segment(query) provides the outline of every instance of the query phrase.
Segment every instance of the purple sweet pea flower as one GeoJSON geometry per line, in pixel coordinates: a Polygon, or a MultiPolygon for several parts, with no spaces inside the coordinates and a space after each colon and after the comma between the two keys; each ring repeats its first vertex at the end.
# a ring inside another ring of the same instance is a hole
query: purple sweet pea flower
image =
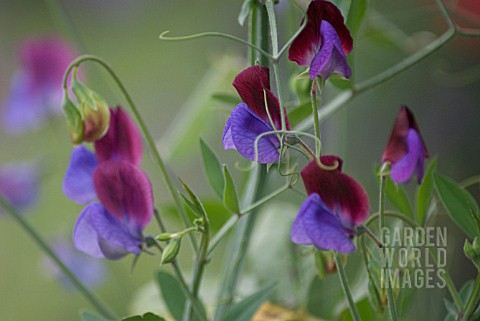
{"type": "Polygon", "coordinates": [[[355,246],[351,240],[355,234],[354,227],[365,222],[369,212],[369,202],[367,193],[361,185],[351,177],[341,172],[342,160],[335,156],[321,156],[321,163],[330,166],[338,162],[337,169],[330,171],[321,169],[315,161],[310,162],[301,172],[305,187],[309,196],[302,206],[291,230],[291,241],[297,244],[313,245],[320,250],[333,250],[343,253],[349,253],[355,250],[355,246]]]}
{"type": "Polygon", "coordinates": [[[25,162],[23,163],[11,163],[0,166],[0,194],[17,210],[22,211],[27,209],[34,205],[38,197],[38,184],[39,174],[37,165],[31,163],[25,162]]]}
{"type": "MultiPolygon", "coordinates": [[[[281,129],[281,117],[279,101],[270,89],[269,68],[258,66],[252,66],[239,73],[233,83],[243,102],[238,105],[233,111],[226,124],[222,139],[224,149],[236,149],[241,155],[250,160],[262,163],[270,163],[278,161],[279,155],[280,142],[275,134],[266,135],[260,138],[257,146],[259,155],[255,155],[255,141],[257,137],[263,133],[277,129],[281,129]],[[271,125],[268,115],[270,114],[274,127],[271,125]],[[268,114],[265,104],[265,96],[268,107],[268,114]]],[[[287,130],[289,129],[288,119],[285,111],[285,119],[287,130]]]]}
{"type": "Polygon", "coordinates": [[[308,21],[305,27],[292,43],[289,49],[289,59],[296,62],[300,65],[310,67],[309,75],[312,80],[319,76],[326,80],[333,73],[339,74],[346,78],[351,77],[351,70],[346,59],[346,55],[351,52],[353,45],[353,41],[349,31],[343,21],[343,17],[339,9],[333,4],[327,1],[319,0],[313,0],[310,4],[307,10],[308,21]]]}
{"type": "Polygon", "coordinates": [[[389,141],[382,157],[382,163],[391,162],[391,168],[390,175],[393,181],[399,184],[407,183],[415,173],[419,184],[421,183],[424,173],[424,164],[425,158],[428,158],[428,151],[422,138],[419,128],[411,111],[404,105],[397,116],[389,141]]]}
{"type": "Polygon", "coordinates": [[[21,133],[33,128],[37,127],[51,115],[62,113],[62,99],[63,95],[62,86],[63,75],[70,62],[75,58],[74,52],[68,44],[60,38],[52,37],[45,38],[36,38],[27,40],[22,46],[20,52],[20,58],[21,68],[17,71],[13,77],[10,93],[3,107],[2,114],[2,125],[6,132],[14,134],[21,133]]]}
{"type": "MultiPolygon", "coordinates": [[[[60,259],[73,273],[83,284],[89,288],[93,289],[99,286],[104,280],[106,272],[104,265],[99,261],[77,250],[67,241],[62,238],[52,242],[52,248],[56,254],[60,259]]],[[[58,279],[65,288],[71,290],[75,289],[71,282],[51,259],[47,257],[44,257],[42,264],[47,273],[58,279]]]]}
{"type": "Polygon", "coordinates": [[[112,110],[109,130],[106,135],[95,143],[96,154],[82,145],[74,148],[69,167],[64,178],[63,191],[70,198],[76,202],[84,204],[97,199],[101,202],[91,203],[84,208],[75,225],[73,235],[74,246],[81,251],[95,257],[116,260],[129,253],[140,254],[143,241],[142,231],[151,220],[154,210],[152,189],[148,177],[138,166],[141,160],[142,148],[141,137],[138,130],[122,109],[112,110]]]}

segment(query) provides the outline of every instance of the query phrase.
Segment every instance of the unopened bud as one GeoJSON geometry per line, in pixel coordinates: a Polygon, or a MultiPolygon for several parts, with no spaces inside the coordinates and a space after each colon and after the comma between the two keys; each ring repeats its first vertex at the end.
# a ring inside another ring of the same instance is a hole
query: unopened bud
{"type": "Polygon", "coordinates": [[[72,101],[67,98],[64,102],[63,107],[65,114],[67,122],[68,127],[70,132],[70,139],[73,144],[77,145],[83,142],[84,138],[84,128],[81,114],[77,107],[73,103],[72,101]]]}
{"type": "Polygon", "coordinates": [[[171,262],[175,259],[179,252],[181,243],[181,238],[172,238],[165,248],[162,255],[161,260],[161,265],[166,264],[171,262]]]}
{"type": "Polygon", "coordinates": [[[465,241],[464,248],[464,252],[465,254],[480,271],[480,243],[477,237],[476,236],[472,244],[467,240],[465,241]]]}
{"type": "Polygon", "coordinates": [[[106,102],[95,92],[77,80],[72,83],[72,89],[75,94],[80,105],[84,129],[84,140],[88,142],[93,142],[103,137],[107,133],[110,123],[110,111],[106,102]]]}
{"type": "Polygon", "coordinates": [[[161,241],[167,241],[173,238],[175,236],[170,233],[162,233],[156,237],[156,240],[161,241]]]}

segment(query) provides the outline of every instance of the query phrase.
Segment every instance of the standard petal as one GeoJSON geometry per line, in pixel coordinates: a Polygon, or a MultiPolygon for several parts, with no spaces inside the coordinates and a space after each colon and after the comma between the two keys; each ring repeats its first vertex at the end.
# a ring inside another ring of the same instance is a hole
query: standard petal
{"type": "Polygon", "coordinates": [[[295,39],[292,43],[289,49],[289,59],[296,62],[302,66],[310,66],[313,59],[322,45],[322,37],[320,33],[322,21],[327,21],[332,25],[339,37],[344,54],[351,52],[353,45],[353,40],[347,27],[345,26],[343,17],[339,9],[333,4],[327,1],[319,0],[313,0],[310,4],[307,10],[308,19],[307,24],[303,30],[295,39]]]}
{"type": "Polygon", "coordinates": [[[258,154],[256,156],[255,147],[255,142],[257,137],[261,134],[273,130],[273,128],[249,109],[243,102],[235,108],[230,117],[231,123],[231,136],[236,148],[241,155],[248,159],[262,163],[270,163],[278,161],[279,157],[278,147],[280,147],[280,143],[275,134],[267,135],[262,137],[258,140],[257,149],[258,154]]]}
{"type": "Polygon", "coordinates": [[[240,96],[243,102],[264,121],[269,122],[269,120],[265,105],[265,94],[267,99],[268,110],[274,124],[277,129],[281,129],[281,119],[279,102],[276,96],[271,92],[270,87],[269,69],[267,67],[257,66],[251,66],[237,75],[233,82],[233,84],[240,96]]]}
{"type": "MultiPolygon", "coordinates": [[[[368,196],[364,188],[358,182],[348,175],[341,173],[341,166],[337,169],[332,171],[321,169],[315,161],[311,161],[301,172],[301,174],[308,194],[317,193],[332,212],[337,215],[345,227],[350,228],[356,225],[363,223],[368,216],[370,207],[368,196]]],[[[341,160],[337,157],[333,156],[321,156],[321,163],[331,166],[336,161],[341,164],[341,160]]]]}
{"type": "Polygon", "coordinates": [[[110,121],[110,126],[106,135],[102,139],[95,141],[95,149],[98,160],[101,162],[118,159],[130,162],[135,165],[139,165],[142,159],[142,154],[143,148],[141,135],[138,129],[134,123],[129,117],[127,113],[120,107],[114,109],[110,109],[111,114],[110,121]]]}
{"type": "Polygon", "coordinates": [[[423,147],[422,142],[420,137],[414,129],[409,129],[406,139],[406,142],[408,150],[406,154],[398,161],[392,164],[390,176],[391,176],[392,180],[398,184],[406,183],[410,180],[414,172],[417,171],[417,177],[420,184],[423,177],[423,147]]]}
{"type": "Polygon", "coordinates": [[[71,157],[70,163],[67,169],[63,182],[62,188],[65,195],[74,201],[81,204],[85,204],[97,198],[96,193],[93,183],[93,171],[97,168],[98,164],[95,154],[81,144],[80,146],[74,147],[71,157]]]}
{"type": "Polygon", "coordinates": [[[118,220],[123,222],[131,228],[132,233],[140,233],[143,229],[150,221],[153,215],[154,209],[152,187],[147,175],[136,166],[124,161],[117,160],[102,162],[94,173],[94,185],[99,199],[109,212],[113,214],[118,220]]]}
{"type": "Polygon", "coordinates": [[[105,257],[112,260],[117,260],[131,252],[138,256],[141,252],[141,244],[143,243],[142,234],[132,233],[128,227],[107,211],[107,210],[103,205],[99,204],[100,205],[94,213],[93,211],[90,217],[91,225],[95,230],[98,236],[98,245],[105,257]]]}
{"type": "Polygon", "coordinates": [[[304,229],[314,245],[321,250],[334,250],[343,253],[349,253],[355,250],[355,247],[350,238],[351,231],[347,230],[338,219],[323,202],[318,194],[312,194],[307,198],[308,206],[304,210],[302,222],[304,226],[304,229]]]}
{"type": "Polygon", "coordinates": [[[327,79],[334,72],[341,75],[346,78],[350,78],[351,74],[351,70],[348,64],[345,54],[342,49],[339,36],[331,24],[324,20],[321,23],[322,44],[320,49],[312,61],[310,67],[310,77],[313,81],[319,74],[323,79],[327,79]]]}
{"type": "Polygon", "coordinates": [[[92,203],[83,209],[76,222],[74,228],[72,237],[73,241],[74,247],[80,251],[97,258],[104,258],[105,256],[100,248],[99,243],[98,234],[92,224],[91,217],[96,213],[104,211],[104,207],[99,203],[92,203]]]}

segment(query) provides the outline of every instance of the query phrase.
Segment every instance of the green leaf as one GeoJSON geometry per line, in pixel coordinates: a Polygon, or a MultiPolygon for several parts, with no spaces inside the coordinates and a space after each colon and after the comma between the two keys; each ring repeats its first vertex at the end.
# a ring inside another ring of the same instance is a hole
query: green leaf
{"type": "Polygon", "coordinates": [[[244,0],[238,17],[238,22],[242,27],[244,24],[246,19],[249,15],[251,10],[252,10],[253,0],[244,0]]]}
{"type": "Polygon", "coordinates": [[[254,315],[263,303],[268,297],[272,291],[276,284],[273,284],[249,296],[233,306],[229,311],[223,320],[226,321],[250,321],[254,315]]]}
{"type": "Polygon", "coordinates": [[[413,219],[413,214],[411,206],[408,198],[406,193],[404,189],[401,185],[398,185],[393,182],[390,177],[386,177],[386,194],[387,198],[391,203],[395,207],[401,212],[407,216],[413,219]]]}
{"type": "Polygon", "coordinates": [[[156,275],[156,279],[162,296],[167,308],[171,315],[175,320],[182,320],[185,304],[186,298],[181,288],[179,281],[174,277],[168,273],[163,271],[158,271],[156,275]]]}
{"type": "Polygon", "coordinates": [[[422,182],[417,191],[417,216],[419,224],[422,226],[425,224],[428,218],[428,212],[432,200],[434,189],[434,182],[433,178],[434,172],[436,168],[436,161],[432,161],[426,172],[425,176],[423,178],[422,182]]]}
{"type": "Polygon", "coordinates": [[[92,312],[84,310],[80,312],[80,316],[82,321],[106,321],[108,320],[92,312]]]}
{"type": "Polygon", "coordinates": [[[152,313],[148,312],[142,316],[135,316],[122,319],[122,321],[165,321],[165,319],[156,315],[152,313]]]}
{"type": "Polygon", "coordinates": [[[202,139],[200,139],[201,152],[207,177],[209,182],[213,189],[220,198],[224,197],[223,196],[224,186],[225,185],[223,172],[221,163],[215,153],[207,143],[202,139]]]}
{"type": "Polygon", "coordinates": [[[362,23],[367,11],[368,4],[368,0],[352,0],[348,14],[347,21],[346,19],[346,24],[352,36],[352,38],[356,38],[357,35],[362,23]]]}
{"type": "Polygon", "coordinates": [[[469,237],[473,238],[479,235],[477,228],[477,223],[472,215],[479,213],[479,207],[475,200],[470,193],[462,188],[454,181],[448,177],[437,172],[434,175],[434,179],[436,190],[447,212],[452,219],[469,237]]]}
{"type": "Polygon", "coordinates": [[[224,164],[223,168],[225,183],[225,187],[223,193],[223,199],[226,206],[230,210],[235,213],[240,213],[240,210],[237,191],[234,182],[230,173],[227,166],[225,165],[224,164]]]}
{"type": "Polygon", "coordinates": [[[196,214],[201,217],[206,218],[207,215],[202,203],[201,202],[199,198],[193,192],[188,186],[187,184],[180,179],[184,189],[188,192],[188,197],[182,194],[181,195],[187,204],[195,213],[196,214]]]}

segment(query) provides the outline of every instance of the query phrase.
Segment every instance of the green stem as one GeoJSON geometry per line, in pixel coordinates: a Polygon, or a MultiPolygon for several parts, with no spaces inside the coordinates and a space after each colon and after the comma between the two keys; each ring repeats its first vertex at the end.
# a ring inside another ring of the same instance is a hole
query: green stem
{"type": "MultiPolygon", "coordinates": [[[[198,294],[205,269],[208,259],[208,253],[210,238],[210,226],[208,216],[204,214],[203,219],[203,228],[201,241],[199,250],[195,264],[192,283],[191,292],[194,299],[198,301],[198,294]]],[[[192,300],[189,300],[185,306],[184,321],[188,321],[192,320],[192,315],[193,311],[192,300]]],[[[203,213],[206,213],[204,208],[202,206],[203,213]]]]}
{"type": "Polygon", "coordinates": [[[287,190],[288,190],[291,184],[287,183],[281,187],[252,204],[246,208],[241,210],[239,214],[239,216],[247,215],[247,214],[251,212],[258,207],[282,193],[287,190]]]}
{"type": "Polygon", "coordinates": [[[314,123],[314,129],[315,135],[317,138],[315,145],[316,149],[315,150],[315,154],[316,158],[320,158],[321,146],[321,136],[319,122],[318,114],[317,97],[317,86],[316,79],[313,79],[310,94],[311,99],[312,115],[314,123]]]}
{"type": "Polygon", "coordinates": [[[477,275],[477,277],[474,284],[472,292],[469,297],[466,303],[465,308],[465,312],[464,312],[462,320],[468,321],[472,320],[476,320],[475,319],[471,319],[472,313],[473,315],[474,310],[477,305],[480,293],[480,275],[477,275]]]}
{"type": "MultiPolygon", "coordinates": [[[[82,55],[73,61],[68,68],[65,74],[63,83],[64,91],[67,92],[67,82],[70,71],[81,64],[82,62],[91,61],[95,62],[102,66],[111,76],[123,94],[130,107],[132,112],[135,117],[156,163],[160,169],[161,176],[175,203],[178,212],[185,226],[190,227],[191,223],[186,213],[181,199],[169,174],[166,164],[160,155],[153,139],[141,115],[139,110],[136,106],[126,88],[121,80],[110,65],[102,59],[96,56],[90,55],[82,55]]],[[[198,249],[195,239],[192,234],[188,234],[194,251],[198,249]]]]}
{"type": "Polygon", "coordinates": [[[354,321],[361,321],[361,319],[357,308],[352,296],[348,283],[347,275],[346,275],[342,260],[339,253],[335,251],[334,257],[335,255],[335,260],[337,268],[339,273],[338,273],[342,287],[342,288],[347,299],[347,300],[352,317],[354,321]]]}
{"type": "Polygon", "coordinates": [[[109,320],[118,320],[118,318],[114,312],[108,307],[92,292],[86,287],[83,284],[65,264],[61,260],[50,246],[28,221],[19,213],[0,195],[0,206],[4,208],[6,213],[10,215],[24,230],[46,254],[60,269],[81,294],[94,306],[97,311],[109,320]]]}
{"type": "MultiPolygon", "coordinates": [[[[379,207],[379,228],[381,235],[381,241],[383,245],[385,242],[383,230],[385,226],[384,212],[385,202],[385,192],[386,184],[385,176],[380,176],[380,184],[379,207]]],[[[387,298],[390,316],[392,321],[397,321],[398,319],[393,291],[392,287],[390,284],[390,278],[387,276],[386,278],[387,298]]],[[[386,259],[385,247],[384,246],[382,251],[384,263],[384,267],[387,274],[389,268],[388,263],[386,259]]]]}
{"type": "Polygon", "coordinates": [[[219,32],[205,32],[186,36],[168,37],[164,36],[171,31],[168,30],[161,33],[159,37],[160,40],[169,41],[181,41],[190,40],[209,37],[217,37],[229,39],[246,45],[270,59],[273,56],[266,51],[258,47],[252,43],[244,40],[235,36],[219,32]]]}

